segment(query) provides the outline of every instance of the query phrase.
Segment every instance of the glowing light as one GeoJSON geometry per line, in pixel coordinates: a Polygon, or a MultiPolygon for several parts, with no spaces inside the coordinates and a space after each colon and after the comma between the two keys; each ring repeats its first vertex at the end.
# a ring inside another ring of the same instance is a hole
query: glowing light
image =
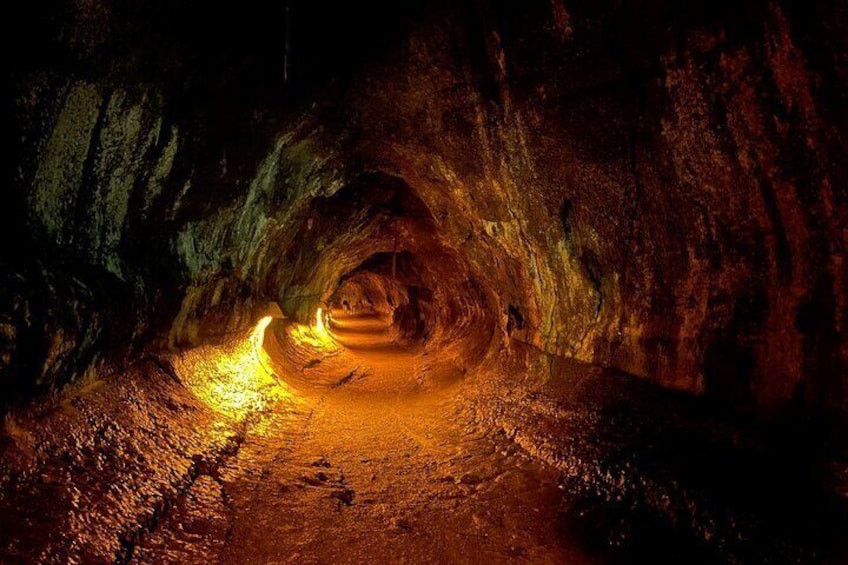
{"type": "Polygon", "coordinates": [[[202,401],[217,411],[235,419],[241,419],[253,412],[257,412],[284,399],[292,399],[293,395],[275,376],[269,368],[268,358],[263,346],[266,329],[272,320],[271,316],[260,319],[248,338],[218,347],[202,346],[189,351],[176,358],[174,367],[182,382],[202,401]]]}
{"type": "Polygon", "coordinates": [[[265,332],[272,319],[270,316],[264,316],[258,323],[254,329],[251,336],[251,340],[253,343],[254,349],[258,352],[263,349],[265,332]]]}
{"type": "Polygon", "coordinates": [[[314,325],[308,326],[301,324],[292,324],[289,328],[288,333],[291,340],[298,344],[305,344],[317,348],[331,350],[339,347],[327,329],[325,319],[327,315],[320,306],[316,312],[314,325]]]}

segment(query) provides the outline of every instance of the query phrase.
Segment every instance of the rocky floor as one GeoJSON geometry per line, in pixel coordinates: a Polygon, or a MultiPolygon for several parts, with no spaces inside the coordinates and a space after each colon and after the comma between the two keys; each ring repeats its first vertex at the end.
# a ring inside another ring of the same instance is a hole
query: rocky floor
{"type": "MultiPolygon", "coordinates": [[[[345,371],[336,369],[338,385],[309,391],[295,410],[275,409],[249,433],[238,454],[205,480],[197,482],[158,529],[137,548],[132,562],[147,563],[466,563],[501,562],[522,558],[534,563],[562,563],[589,559],[581,550],[560,542],[556,521],[561,508],[557,470],[534,461],[509,442],[492,440],[455,405],[456,391],[450,388],[433,391],[416,380],[429,366],[424,357],[379,343],[381,331],[365,328],[359,336],[347,335],[348,348],[334,366],[356,366],[357,374],[345,381],[345,371]]],[[[311,372],[327,374],[317,365],[311,372]]]]}
{"type": "MultiPolygon", "coordinates": [[[[123,379],[94,380],[67,396],[6,417],[0,473],[0,563],[21,563],[501,563],[586,563],[645,559],[679,561],[821,561],[833,553],[844,509],[813,486],[794,450],[774,448],[763,430],[714,412],[699,402],[657,390],[624,377],[522,351],[511,352],[533,368],[523,377],[484,379],[491,367],[477,367],[472,375],[462,360],[396,346],[380,318],[340,318],[334,334],[343,347],[305,336],[305,342],[277,348],[285,354],[274,367],[288,377],[285,390],[265,394],[261,406],[252,395],[230,394],[210,372],[247,371],[243,360],[229,364],[176,361],[174,367],[150,360],[123,379]]],[[[293,336],[278,328],[268,334],[283,340],[293,336]]]]}

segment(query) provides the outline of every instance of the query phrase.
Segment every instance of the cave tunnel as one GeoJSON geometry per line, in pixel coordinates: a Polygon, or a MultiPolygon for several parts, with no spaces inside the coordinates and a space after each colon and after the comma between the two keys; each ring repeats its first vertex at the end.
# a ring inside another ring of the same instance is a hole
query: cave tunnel
{"type": "Polygon", "coordinates": [[[194,0],[53,0],[19,6],[9,24],[6,185],[0,206],[4,238],[0,262],[0,563],[300,564],[373,563],[848,563],[848,370],[846,245],[848,234],[848,7],[843,1],[809,0],[588,2],[575,0],[247,1],[222,5],[194,0]]]}

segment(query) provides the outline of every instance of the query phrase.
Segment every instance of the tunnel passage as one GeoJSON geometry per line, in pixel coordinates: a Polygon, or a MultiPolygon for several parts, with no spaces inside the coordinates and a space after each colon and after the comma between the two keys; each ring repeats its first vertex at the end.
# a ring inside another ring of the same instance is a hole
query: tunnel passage
{"type": "Polygon", "coordinates": [[[5,107],[11,111],[9,179],[0,199],[0,225],[9,230],[0,257],[0,562],[47,563],[357,563],[795,562],[846,561],[848,429],[846,231],[846,14],[839,2],[786,0],[650,2],[552,0],[250,1],[223,7],[194,0],[54,0],[44,6],[20,8],[5,107]]]}
{"type": "Polygon", "coordinates": [[[305,232],[299,235],[305,246],[313,245],[321,249],[317,266],[299,288],[317,289],[290,309],[295,313],[291,323],[277,324],[269,350],[280,364],[278,372],[284,375],[304,375],[303,366],[311,366],[309,383],[298,377],[288,381],[291,385],[337,384],[337,374],[352,375],[360,362],[376,362],[382,367],[406,367],[409,380],[413,356],[419,356],[431,369],[416,371],[430,374],[427,385],[454,382],[482,362],[498,346],[497,317],[492,311],[492,291],[486,292],[479,282],[479,276],[460,253],[446,246],[426,205],[406,183],[395,177],[368,174],[325,199],[318,199],[304,215],[305,232]],[[355,359],[347,356],[327,362],[325,353],[312,351],[308,346],[322,343],[330,349],[359,352],[355,359]],[[304,327],[314,327],[312,337],[304,327]]]}
{"type": "Polygon", "coordinates": [[[452,342],[474,341],[467,344],[469,358],[480,360],[494,337],[495,320],[486,296],[458,263],[457,259],[443,250],[429,250],[376,253],[342,278],[338,287],[330,297],[329,303],[337,309],[378,313],[388,318],[396,339],[403,343],[442,348],[452,342]]]}
{"type": "MultiPolygon", "coordinates": [[[[280,303],[293,321],[302,325],[312,323],[317,309],[349,315],[367,315],[385,322],[385,342],[413,350],[437,352],[445,359],[453,358],[458,370],[465,371],[479,363],[496,346],[498,318],[494,311],[494,294],[462,253],[447,245],[429,208],[414,189],[402,179],[386,174],[368,173],[359,176],[329,196],[317,198],[298,216],[297,247],[292,247],[268,275],[269,283],[281,286],[280,303]],[[282,284],[280,274],[287,276],[282,284]]],[[[327,327],[333,331],[340,316],[332,316],[327,327]]]]}

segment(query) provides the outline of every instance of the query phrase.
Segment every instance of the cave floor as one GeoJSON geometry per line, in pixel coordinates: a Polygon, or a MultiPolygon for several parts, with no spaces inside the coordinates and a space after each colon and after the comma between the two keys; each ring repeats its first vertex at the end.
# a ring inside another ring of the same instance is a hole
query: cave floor
{"type": "Polygon", "coordinates": [[[821,494],[815,469],[807,466],[809,443],[799,434],[794,447],[784,437],[732,417],[702,401],[666,391],[618,373],[559,358],[547,357],[516,343],[506,357],[530,369],[520,372],[501,359],[488,367],[467,365],[460,348],[429,351],[398,346],[380,318],[340,316],[333,334],[344,347],[281,346],[284,327],[270,327],[264,345],[286,363],[273,368],[283,379],[281,392],[256,410],[253,395],[210,396],[222,382],[252,383],[243,372],[255,360],[247,339],[231,350],[201,348],[172,361],[143,359],[119,375],[100,372],[62,393],[6,415],[0,437],[0,563],[223,563],[580,563],[664,556],[673,562],[819,562],[830,539],[841,540],[848,513],[821,494]],[[252,410],[235,417],[215,402],[245,400],[252,410]]]}
{"type": "Polygon", "coordinates": [[[463,417],[456,405],[456,386],[429,387],[427,381],[451,381],[439,373],[450,369],[388,342],[388,334],[378,318],[350,318],[336,336],[347,347],[325,371],[319,365],[310,370],[316,380],[336,379],[337,383],[302,394],[303,403],[293,410],[283,403],[250,431],[237,454],[212,476],[198,480],[161,525],[135,550],[133,563],[498,563],[522,558],[531,563],[587,562],[591,559],[575,547],[568,547],[556,531],[562,498],[556,468],[531,460],[510,442],[493,439],[463,417]]]}

